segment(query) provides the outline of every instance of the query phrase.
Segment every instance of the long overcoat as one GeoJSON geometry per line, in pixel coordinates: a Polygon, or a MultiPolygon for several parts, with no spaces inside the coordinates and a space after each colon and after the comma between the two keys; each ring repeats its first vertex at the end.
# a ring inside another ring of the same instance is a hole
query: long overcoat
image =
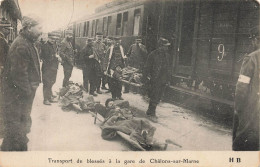
{"type": "Polygon", "coordinates": [[[260,93],[259,89],[260,73],[259,74],[260,68],[260,49],[245,57],[242,64],[238,81],[236,86],[235,99],[235,109],[233,131],[233,150],[241,151],[252,150],[259,150],[259,121],[260,103],[259,99],[260,93]]]}
{"type": "Polygon", "coordinates": [[[167,51],[165,51],[160,48],[150,53],[146,62],[145,65],[143,73],[143,80],[145,89],[147,92],[151,102],[157,104],[158,104],[162,96],[167,82],[169,82],[171,78],[170,58],[169,59],[170,56],[167,51]]]}
{"type": "Polygon", "coordinates": [[[56,82],[56,78],[57,74],[58,66],[59,63],[57,58],[56,57],[57,46],[56,45],[51,43],[51,42],[48,41],[42,45],[41,50],[41,58],[43,62],[42,67],[42,77],[43,83],[48,83],[53,84],[56,82]]]}
{"type": "Polygon", "coordinates": [[[35,91],[39,85],[41,81],[40,65],[38,52],[31,39],[26,36],[22,31],[19,36],[15,39],[10,48],[7,60],[5,69],[3,73],[2,83],[3,89],[3,99],[4,105],[7,105],[18,99],[22,99],[25,97],[30,97],[35,91]]]}

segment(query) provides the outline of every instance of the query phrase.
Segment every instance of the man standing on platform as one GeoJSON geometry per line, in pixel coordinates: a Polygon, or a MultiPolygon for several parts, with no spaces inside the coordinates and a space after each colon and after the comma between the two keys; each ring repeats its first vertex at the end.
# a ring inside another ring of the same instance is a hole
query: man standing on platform
{"type": "Polygon", "coordinates": [[[98,94],[102,94],[102,92],[100,91],[101,81],[102,78],[102,89],[103,89],[107,90],[106,86],[105,88],[106,80],[104,74],[105,69],[106,71],[105,59],[106,47],[104,43],[102,42],[103,38],[103,34],[101,33],[97,33],[96,36],[96,40],[93,44],[94,59],[98,62],[96,64],[98,69],[98,64],[99,66],[100,72],[97,73],[97,77],[96,86],[97,87],[96,91],[98,94]]]}
{"type": "Polygon", "coordinates": [[[156,115],[156,108],[160,101],[166,85],[170,83],[169,82],[171,77],[171,71],[169,57],[168,48],[170,44],[168,40],[161,37],[158,41],[157,46],[158,48],[149,54],[147,61],[146,60],[145,66],[143,72],[143,81],[146,87],[148,87],[148,95],[150,99],[149,106],[147,111],[146,114],[151,121],[155,122],[159,121],[156,115]]]}
{"type": "Polygon", "coordinates": [[[43,89],[43,93],[44,99],[43,104],[47,105],[51,105],[51,103],[56,102],[54,99],[56,96],[54,96],[52,91],[52,87],[56,81],[57,72],[59,63],[59,58],[57,55],[57,46],[55,42],[56,36],[53,34],[48,33],[48,41],[45,42],[41,47],[41,58],[43,62],[42,65],[42,75],[43,89]]]}
{"type": "Polygon", "coordinates": [[[34,44],[37,40],[41,33],[42,28],[37,17],[33,16],[24,16],[22,20],[22,30],[17,38],[15,39],[10,48],[5,67],[3,75],[3,115],[5,126],[5,134],[3,142],[1,147],[1,151],[27,151],[27,144],[29,140],[27,137],[27,135],[30,131],[32,121],[30,116],[33,102],[36,90],[39,85],[41,81],[40,68],[39,56],[36,48],[34,44]]]}
{"type": "Polygon", "coordinates": [[[127,58],[124,54],[124,50],[121,44],[121,38],[119,37],[115,37],[115,44],[111,46],[107,52],[108,62],[107,70],[107,74],[111,76],[112,78],[110,78],[108,82],[110,90],[112,94],[112,98],[114,99],[118,99],[123,100],[121,90],[122,92],[122,83],[117,79],[119,78],[118,75],[120,70],[125,67],[125,59],[127,58]],[[116,70],[117,75],[113,75],[116,70]],[[115,78],[112,76],[118,76],[115,78]]]}
{"type": "Polygon", "coordinates": [[[260,80],[260,45],[259,26],[253,28],[250,32],[252,43],[254,47],[255,51],[248,55],[244,58],[243,63],[241,67],[240,73],[236,87],[235,96],[235,100],[233,128],[233,147],[232,145],[234,151],[259,151],[259,126],[260,98],[259,82],[260,80]]]}
{"type": "MultiPolygon", "coordinates": [[[[135,40],[135,44],[131,45],[129,49],[127,54],[126,55],[128,58],[127,65],[134,68],[139,69],[139,72],[142,72],[147,58],[147,50],[145,46],[141,43],[142,41],[141,37],[137,37],[135,40]]],[[[127,85],[125,85],[125,88],[124,93],[129,93],[129,86],[127,85]]]]}
{"type": "Polygon", "coordinates": [[[95,66],[96,60],[94,59],[93,50],[93,38],[89,38],[87,39],[87,43],[86,45],[81,52],[82,61],[83,65],[83,85],[86,91],[88,91],[88,82],[90,85],[89,94],[94,96],[98,96],[97,95],[95,92],[96,88],[97,74],[96,74],[99,70],[95,68],[95,66]]]}
{"type": "Polygon", "coordinates": [[[62,59],[62,63],[64,72],[63,87],[66,87],[68,85],[70,77],[71,77],[72,72],[74,64],[74,51],[72,45],[72,37],[73,33],[72,30],[66,30],[65,32],[66,36],[64,40],[61,42],[60,47],[60,52],[59,52],[62,59]]]}

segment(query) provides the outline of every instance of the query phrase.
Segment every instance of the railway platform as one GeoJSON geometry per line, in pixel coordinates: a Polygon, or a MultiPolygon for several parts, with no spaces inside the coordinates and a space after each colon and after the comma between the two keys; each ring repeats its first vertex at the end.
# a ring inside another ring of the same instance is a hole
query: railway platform
{"type": "MultiPolygon", "coordinates": [[[[126,142],[120,139],[121,138],[111,141],[103,140],[101,136],[101,130],[99,126],[101,122],[97,121],[97,124],[94,124],[94,118],[90,113],[86,113],[73,111],[63,111],[59,105],[59,103],[54,103],[50,106],[43,105],[42,85],[41,84],[37,91],[37,92],[32,111],[32,126],[31,131],[28,136],[30,141],[28,145],[30,151],[129,151],[134,150],[126,142]]],[[[179,144],[182,147],[177,147],[173,145],[168,145],[167,151],[187,150],[188,151],[215,151],[232,150],[232,143],[231,128],[208,119],[198,114],[194,111],[177,106],[166,102],[163,102],[159,104],[157,111],[158,118],[158,123],[151,123],[156,129],[154,137],[159,141],[172,140],[179,144]]],[[[136,109],[136,111],[140,117],[145,117],[145,112],[148,106],[148,100],[139,94],[135,94],[131,93],[123,94],[123,98],[129,102],[132,109],[136,109]]],[[[74,68],[71,80],[77,83],[82,83],[82,71],[78,69],[74,68]]],[[[62,84],[63,74],[62,66],[60,66],[57,77],[57,81],[53,90],[58,91],[62,84]]],[[[111,94],[103,92],[104,93],[95,97],[95,101],[100,101],[101,104],[104,104],[106,99],[111,97],[111,94]]],[[[3,141],[0,138],[0,143],[3,141]]]]}

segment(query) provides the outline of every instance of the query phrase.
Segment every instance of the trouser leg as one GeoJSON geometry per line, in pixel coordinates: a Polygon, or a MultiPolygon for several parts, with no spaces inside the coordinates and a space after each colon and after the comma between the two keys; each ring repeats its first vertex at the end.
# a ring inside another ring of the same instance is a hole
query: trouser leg
{"type": "Polygon", "coordinates": [[[122,93],[122,85],[120,81],[115,81],[117,82],[116,85],[116,97],[120,98],[122,95],[121,91],[122,93]]]}
{"type": "Polygon", "coordinates": [[[108,84],[109,84],[109,88],[113,99],[114,98],[115,100],[116,96],[116,90],[115,86],[116,88],[115,81],[113,78],[110,78],[108,84]]]}
{"type": "Polygon", "coordinates": [[[27,151],[27,144],[29,140],[26,135],[30,132],[31,124],[32,124],[31,115],[30,117],[34,97],[35,93],[35,91],[34,90],[32,94],[30,97],[26,97],[19,99],[14,100],[14,102],[4,107],[3,118],[4,116],[5,130],[5,134],[3,142],[1,148],[2,151],[27,151]]]}
{"type": "Polygon", "coordinates": [[[107,82],[107,78],[106,75],[103,74],[102,77],[102,87],[105,88],[107,82]]]}
{"type": "Polygon", "coordinates": [[[96,85],[96,90],[100,90],[101,81],[101,77],[99,76],[97,76],[96,85]]]}
{"type": "Polygon", "coordinates": [[[85,66],[85,68],[83,68],[83,87],[84,87],[86,91],[88,91],[89,83],[89,77],[88,70],[85,66]]]}
{"type": "Polygon", "coordinates": [[[43,92],[44,100],[51,100],[52,92],[52,84],[45,82],[47,83],[43,83],[43,92]]]}
{"type": "Polygon", "coordinates": [[[92,94],[93,94],[96,89],[96,87],[95,82],[91,81],[90,82],[90,89],[89,93],[92,94]]]}
{"type": "Polygon", "coordinates": [[[127,93],[128,93],[130,88],[129,85],[125,84],[124,85],[124,92],[127,93]]]}
{"type": "Polygon", "coordinates": [[[163,94],[165,88],[165,84],[161,83],[152,83],[151,87],[149,94],[149,96],[150,100],[148,109],[146,113],[148,115],[156,115],[156,108],[160,101],[163,94]]]}
{"type": "Polygon", "coordinates": [[[69,81],[70,78],[72,73],[73,68],[74,67],[68,64],[63,64],[64,74],[63,87],[66,87],[68,85],[69,81]]]}

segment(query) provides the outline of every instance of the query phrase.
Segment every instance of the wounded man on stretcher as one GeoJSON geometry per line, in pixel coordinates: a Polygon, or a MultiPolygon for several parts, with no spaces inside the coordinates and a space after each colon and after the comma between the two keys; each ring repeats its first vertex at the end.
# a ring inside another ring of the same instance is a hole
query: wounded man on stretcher
{"type": "Polygon", "coordinates": [[[121,132],[125,134],[130,136],[130,139],[137,142],[143,149],[144,150],[166,150],[167,144],[163,143],[159,143],[153,138],[156,128],[151,125],[148,120],[147,120],[143,118],[136,118],[129,108],[129,102],[127,101],[113,101],[113,99],[107,99],[105,105],[105,106],[98,104],[95,105],[95,110],[104,118],[104,122],[101,124],[102,134],[101,134],[103,139],[109,140],[113,139],[117,136],[118,132],[121,132]]]}

